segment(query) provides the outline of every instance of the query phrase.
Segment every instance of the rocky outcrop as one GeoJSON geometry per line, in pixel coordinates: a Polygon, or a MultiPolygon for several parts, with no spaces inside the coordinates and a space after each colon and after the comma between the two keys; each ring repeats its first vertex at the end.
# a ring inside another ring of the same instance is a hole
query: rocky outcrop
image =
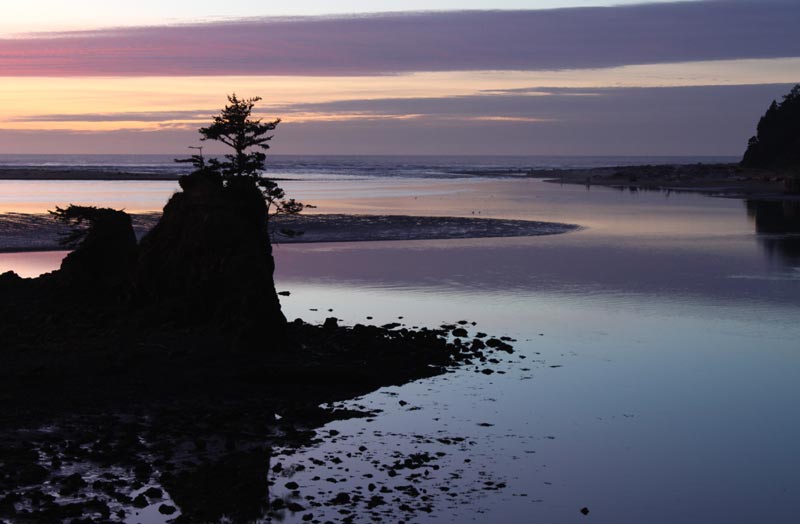
{"type": "Polygon", "coordinates": [[[203,172],[181,178],[180,183],[183,191],[175,194],[166,205],[161,220],[141,241],[133,286],[137,305],[158,309],[163,316],[183,324],[215,322],[225,329],[233,329],[244,344],[257,338],[275,340],[274,335],[285,326],[286,321],[281,311],[273,280],[274,263],[267,225],[267,210],[262,194],[250,178],[235,179],[224,185],[218,177],[203,172]],[[270,337],[262,336],[267,332],[272,333],[270,337]]]}
{"type": "Polygon", "coordinates": [[[75,228],[66,240],[78,245],[63,261],[60,269],[35,279],[22,279],[12,273],[0,275],[0,313],[46,327],[45,331],[25,327],[32,337],[39,331],[54,334],[48,340],[62,337],[116,340],[135,326],[137,336],[146,337],[151,333],[180,332],[187,338],[194,332],[214,333],[234,348],[263,350],[282,346],[285,338],[286,320],[281,310],[273,279],[274,264],[267,224],[267,208],[262,194],[251,179],[232,180],[225,184],[217,177],[203,172],[181,178],[182,191],[175,194],[167,204],[157,225],[137,244],[130,216],[118,210],[75,206],[57,210],[53,215],[75,228]]]}
{"type": "Polygon", "coordinates": [[[112,296],[116,299],[125,299],[135,267],[137,252],[137,243],[130,216],[126,212],[105,208],[77,208],[73,206],[67,209],[76,209],[80,211],[82,219],[88,223],[81,242],[62,262],[60,269],[55,275],[56,281],[78,295],[97,294],[112,296]]]}

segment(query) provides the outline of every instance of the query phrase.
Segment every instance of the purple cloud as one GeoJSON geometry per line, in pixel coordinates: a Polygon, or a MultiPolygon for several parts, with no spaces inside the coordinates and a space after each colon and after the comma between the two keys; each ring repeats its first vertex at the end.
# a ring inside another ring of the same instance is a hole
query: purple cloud
{"type": "Polygon", "coordinates": [[[800,55],[800,40],[796,35],[800,22],[800,4],[793,0],[719,0],[610,7],[520,11],[475,11],[373,15],[357,17],[334,17],[262,19],[220,23],[73,32],[0,40],[0,75],[58,75],[367,75],[422,71],[480,70],[532,70],[601,67],[633,64],[722,59],[788,57],[800,55]]]}

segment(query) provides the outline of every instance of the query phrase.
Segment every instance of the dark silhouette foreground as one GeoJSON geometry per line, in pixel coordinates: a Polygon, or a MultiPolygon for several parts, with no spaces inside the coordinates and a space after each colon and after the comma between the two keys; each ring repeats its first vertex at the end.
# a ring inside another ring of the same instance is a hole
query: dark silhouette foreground
{"type": "MultiPolygon", "coordinates": [[[[408,330],[399,325],[342,327],[331,317],[321,327],[284,319],[273,281],[274,264],[267,220],[275,214],[297,214],[305,205],[287,198],[277,184],[262,174],[269,134],[278,121],[265,123],[250,117],[255,99],[238,100],[235,96],[209,127],[200,129],[204,139],[222,141],[234,150],[221,161],[192,157],[195,172],[180,179],[181,190],[169,200],[156,226],[137,244],[130,217],[122,211],[73,206],[52,213],[75,228],[64,240],[75,247],[58,270],[35,279],[23,279],[11,272],[0,277],[0,522],[75,523],[123,522],[142,508],[165,500],[165,489],[173,503],[161,503],[157,510],[179,523],[248,522],[306,511],[300,503],[271,497],[268,472],[280,472],[280,462],[270,469],[271,447],[306,444],[314,437],[311,428],[354,413],[318,407],[381,387],[439,374],[456,363],[483,360],[490,349],[512,351],[503,340],[477,338],[466,343],[467,329],[453,325],[435,329],[408,330]]],[[[346,495],[334,503],[373,509],[386,501],[346,495]]],[[[411,495],[403,512],[430,511],[430,503],[411,495]]],[[[395,513],[387,504],[387,517],[395,513]]]]}
{"type": "MultiPolygon", "coordinates": [[[[68,207],[61,217],[87,227],[72,238],[80,243],[55,272],[28,280],[8,272],[0,278],[0,521],[50,523],[123,521],[140,508],[161,500],[165,488],[173,502],[159,506],[165,513],[181,511],[176,523],[217,522],[225,516],[241,523],[305,510],[295,502],[271,498],[267,482],[272,446],[303,445],[315,436],[310,430],[332,419],[354,416],[352,412],[319,408],[323,404],[364,394],[377,388],[443,373],[453,364],[486,360],[485,352],[512,349],[499,339],[468,338],[464,326],[411,330],[398,325],[342,327],[331,317],[322,327],[284,319],[275,289],[266,202],[251,177],[226,184],[210,174],[196,173],[180,179],[183,191],[173,196],[155,228],[137,246],[128,215],[116,210],[68,207]],[[89,483],[81,474],[64,472],[66,462],[106,471],[102,477],[89,483]],[[56,499],[48,492],[56,489],[66,498],[56,499]]],[[[345,502],[355,508],[368,502],[354,496],[345,502]]],[[[421,502],[413,498],[403,503],[408,513],[421,502]]],[[[428,501],[419,510],[430,511],[428,501]]],[[[396,511],[387,503],[384,512],[396,511]]]]}

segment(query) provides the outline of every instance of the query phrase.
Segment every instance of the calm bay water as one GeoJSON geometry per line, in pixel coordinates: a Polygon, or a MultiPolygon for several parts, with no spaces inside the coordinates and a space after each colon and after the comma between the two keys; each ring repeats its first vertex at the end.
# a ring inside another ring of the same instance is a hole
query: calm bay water
{"type": "MultiPolygon", "coordinates": [[[[515,337],[517,353],[502,358],[488,377],[472,367],[400,387],[387,388],[347,404],[384,410],[372,420],[337,421],[326,428],[340,432],[282,460],[299,464],[309,458],[341,457],[345,463],[312,474],[340,479],[335,492],[367,484],[365,473],[379,475],[371,461],[391,463],[393,451],[443,453],[437,470],[414,482],[432,496],[432,514],[414,514],[412,522],[498,522],[707,523],[796,522],[796,501],[800,495],[800,420],[794,415],[800,388],[800,269],[796,203],[749,203],[687,194],[635,193],[514,179],[423,177],[309,176],[300,168],[286,185],[292,196],[320,205],[319,212],[386,213],[502,217],[577,223],[586,229],[552,237],[276,246],[277,286],[292,293],[281,300],[288,317],[317,321],[334,315],[348,323],[397,321],[420,326],[465,319],[479,323],[472,329],[515,337]],[[435,439],[465,438],[456,446],[435,439]]],[[[31,195],[36,207],[75,202],[97,189],[98,202],[110,194],[136,209],[157,209],[176,187],[168,182],[119,182],[109,190],[94,183],[15,182],[13,195],[0,183],[1,206],[21,208],[14,196],[31,195]]],[[[11,268],[32,274],[57,266],[61,253],[0,255],[0,271],[11,268]]],[[[312,473],[296,472],[292,477],[305,493],[326,497],[330,487],[311,480],[312,473]]],[[[163,522],[154,510],[130,522],[163,522]]],[[[277,496],[288,477],[273,472],[277,496]]],[[[401,476],[386,483],[408,484],[401,476]]]]}

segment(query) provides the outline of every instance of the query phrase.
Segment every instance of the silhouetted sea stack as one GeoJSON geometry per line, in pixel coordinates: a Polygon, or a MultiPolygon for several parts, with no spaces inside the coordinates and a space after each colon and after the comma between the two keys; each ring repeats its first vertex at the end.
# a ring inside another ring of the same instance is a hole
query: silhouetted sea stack
{"type": "Polygon", "coordinates": [[[502,345],[487,348],[452,337],[452,327],[411,329],[399,324],[346,327],[331,317],[324,325],[310,325],[299,319],[286,323],[273,282],[274,268],[264,196],[250,176],[224,181],[203,171],[180,179],[182,191],[173,195],[157,225],[136,245],[128,215],[120,211],[72,206],[54,213],[60,219],[90,227],[74,231],[70,238],[82,240],[58,271],[33,279],[23,279],[10,272],[0,276],[0,413],[7,404],[59,411],[58,403],[116,410],[130,403],[187,402],[187,409],[208,409],[209,403],[196,404],[198,395],[211,395],[221,402],[264,399],[281,404],[316,405],[390,385],[446,372],[449,366],[486,360],[485,352],[511,349],[502,345]]]}
{"type": "Polygon", "coordinates": [[[276,340],[286,324],[274,286],[274,263],[267,225],[267,209],[262,194],[251,178],[234,179],[224,186],[220,178],[204,173],[197,173],[180,178],[183,191],[175,194],[166,205],[160,222],[141,240],[134,284],[135,299],[138,305],[157,308],[161,314],[172,321],[191,324],[213,322],[223,327],[236,327],[239,335],[252,340],[260,332],[260,340],[276,340]]]}

